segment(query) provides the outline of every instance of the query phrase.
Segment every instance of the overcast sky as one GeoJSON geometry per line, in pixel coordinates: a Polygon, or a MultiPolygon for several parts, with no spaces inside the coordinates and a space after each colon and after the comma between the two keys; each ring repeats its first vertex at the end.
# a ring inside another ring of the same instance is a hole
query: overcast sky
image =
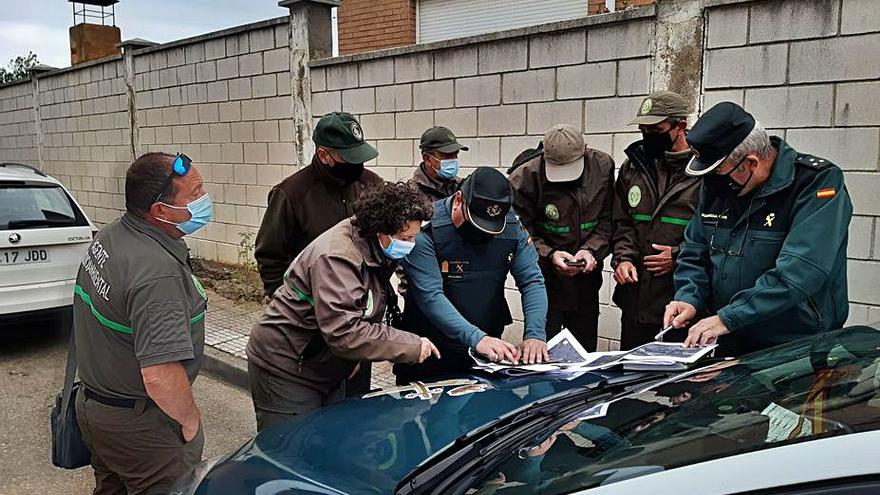
{"type": "MultiPolygon", "coordinates": [[[[277,0],[121,0],[116,6],[116,25],[121,28],[123,40],[138,37],[157,42],[171,41],[252,22],[287,15],[287,10],[277,6],[277,0]]],[[[0,4],[0,65],[4,66],[14,57],[27,54],[29,50],[37,54],[41,63],[57,67],[65,67],[70,65],[68,28],[73,24],[71,4],[65,0],[3,0],[0,4]]]]}

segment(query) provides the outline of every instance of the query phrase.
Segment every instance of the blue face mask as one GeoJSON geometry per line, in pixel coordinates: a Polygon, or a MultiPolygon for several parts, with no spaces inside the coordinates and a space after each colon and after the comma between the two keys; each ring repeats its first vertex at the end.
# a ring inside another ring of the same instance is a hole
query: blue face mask
{"type": "Polygon", "coordinates": [[[384,255],[390,259],[397,260],[405,258],[412,250],[415,246],[415,242],[399,240],[392,238],[388,246],[383,249],[384,255]]]}
{"type": "Polygon", "coordinates": [[[460,164],[458,159],[445,159],[443,160],[439,160],[440,166],[438,173],[438,177],[442,179],[449,180],[453,179],[458,175],[459,171],[459,166],[460,164]]]}
{"type": "Polygon", "coordinates": [[[191,235],[207,225],[213,219],[213,204],[208,194],[205,195],[187,204],[186,207],[175,206],[161,203],[170,208],[180,210],[187,209],[192,217],[188,221],[178,224],[162,219],[157,219],[163,222],[174,225],[182,232],[186,235],[191,235]]]}

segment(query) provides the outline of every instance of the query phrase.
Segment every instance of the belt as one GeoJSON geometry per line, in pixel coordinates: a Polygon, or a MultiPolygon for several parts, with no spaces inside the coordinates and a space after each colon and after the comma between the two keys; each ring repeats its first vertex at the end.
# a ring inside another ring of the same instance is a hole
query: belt
{"type": "Polygon", "coordinates": [[[134,409],[140,399],[124,399],[107,397],[99,394],[88,388],[84,387],[84,391],[87,398],[108,406],[131,409],[134,409]]]}

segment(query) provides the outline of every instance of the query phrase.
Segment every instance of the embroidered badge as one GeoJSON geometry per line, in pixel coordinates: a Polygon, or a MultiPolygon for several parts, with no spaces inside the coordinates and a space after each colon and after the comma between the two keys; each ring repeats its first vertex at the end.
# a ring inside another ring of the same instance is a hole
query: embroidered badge
{"type": "Polygon", "coordinates": [[[498,205],[492,204],[494,205],[489,205],[486,209],[486,213],[491,217],[496,217],[501,214],[502,210],[500,206],[498,205]]]}
{"type": "Polygon", "coordinates": [[[639,205],[642,197],[642,193],[640,187],[635,185],[629,189],[628,196],[628,202],[630,206],[634,208],[639,205]]]}
{"type": "Polygon", "coordinates": [[[766,216],[764,224],[765,227],[772,227],[775,219],[776,218],[775,213],[771,213],[766,216]]]}
{"type": "Polygon", "coordinates": [[[547,204],[544,212],[546,217],[550,220],[554,222],[560,220],[560,213],[557,206],[553,204],[547,204]]]}
{"type": "Polygon", "coordinates": [[[646,98],[648,99],[645,99],[640,109],[640,115],[645,115],[649,113],[652,108],[653,104],[652,100],[650,98],[646,98]]]}
{"type": "Polygon", "coordinates": [[[355,122],[354,122],[352,123],[351,124],[351,131],[354,137],[359,140],[363,140],[363,133],[359,125],[355,122]]]}

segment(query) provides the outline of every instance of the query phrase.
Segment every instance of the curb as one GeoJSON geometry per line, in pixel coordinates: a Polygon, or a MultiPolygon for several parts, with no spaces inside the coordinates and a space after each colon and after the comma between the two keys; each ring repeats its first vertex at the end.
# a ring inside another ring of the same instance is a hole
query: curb
{"type": "Polygon", "coordinates": [[[202,371],[207,373],[229,384],[243,389],[249,392],[249,383],[247,371],[247,360],[229,354],[211,347],[205,345],[203,358],[202,371]]]}

